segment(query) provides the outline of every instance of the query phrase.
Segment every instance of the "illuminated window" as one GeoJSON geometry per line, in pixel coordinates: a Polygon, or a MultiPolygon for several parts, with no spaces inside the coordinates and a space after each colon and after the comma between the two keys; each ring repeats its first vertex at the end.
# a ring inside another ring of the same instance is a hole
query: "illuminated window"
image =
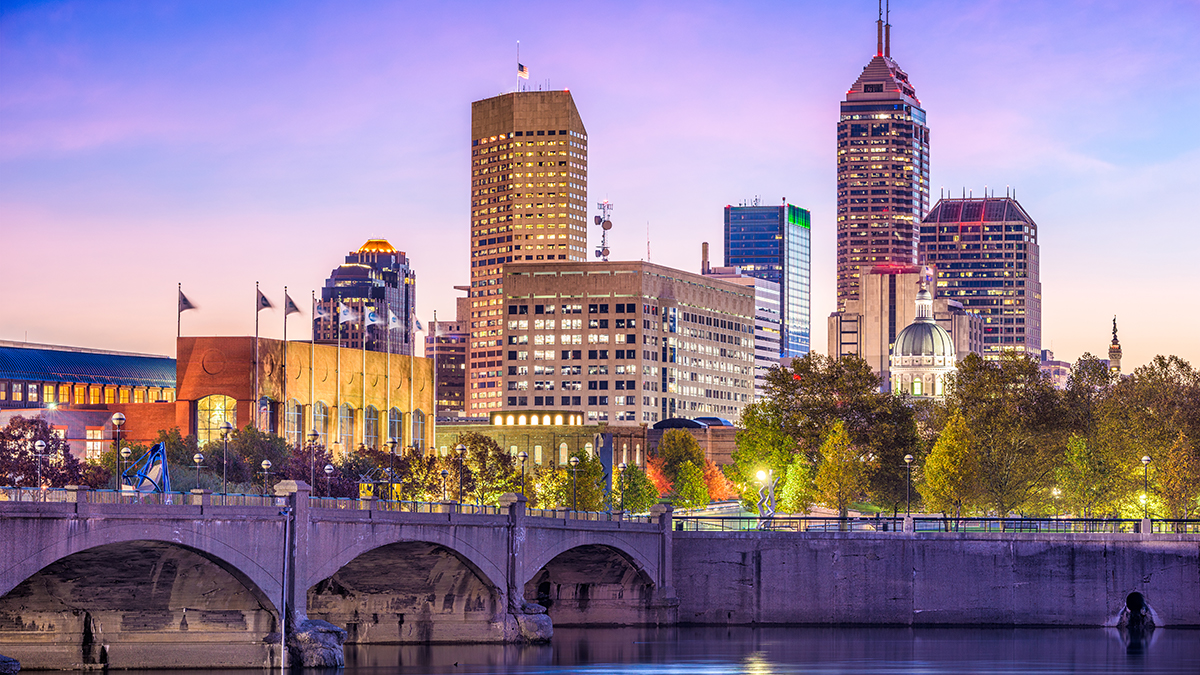
{"type": "Polygon", "coordinates": [[[323,402],[319,401],[312,405],[312,427],[318,434],[318,444],[327,447],[327,440],[329,424],[329,407],[323,402]]]}
{"type": "Polygon", "coordinates": [[[354,409],[348,404],[342,404],[339,409],[338,430],[338,438],[343,452],[349,452],[354,446],[354,409]]]}
{"type": "MultiPolygon", "coordinates": [[[[200,445],[210,442],[221,440],[221,424],[228,421],[236,430],[237,426],[236,411],[236,400],[231,397],[217,394],[202,398],[197,403],[197,440],[200,445]]],[[[105,398],[111,391],[107,389],[105,398]]]]}
{"type": "Polygon", "coordinates": [[[364,411],[364,443],[367,447],[376,449],[380,448],[379,427],[379,411],[373,406],[368,406],[364,411]]]}
{"type": "Polygon", "coordinates": [[[302,407],[295,399],[291,399],[285,404],[284,415],[284,436],[287,441],[294,446],[300,446],[303,442],[302,407]]]}

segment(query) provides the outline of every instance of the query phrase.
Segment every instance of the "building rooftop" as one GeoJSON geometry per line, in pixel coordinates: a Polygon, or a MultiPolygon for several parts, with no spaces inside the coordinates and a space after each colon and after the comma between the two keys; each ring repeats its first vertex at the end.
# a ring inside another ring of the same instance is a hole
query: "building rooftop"
{"type": "Polygon", "coordinates": [[[0,379],[23,381],[40,381],[133,386],[175,387],[176,379],[176,359],[168,357],[45,345],[30,345],[22,343],[0,342],[0,379]]]}
{"type": "Polygon", "coordinates": [[[996,222],[1016,222],[1033,223],[1032,219],[1023,209],[1015,199],[1007,197],[1003,198],[987,197],[976,198],[951,199],[944,198],[939,201],[925,218],[923,223],[996,222]]]}

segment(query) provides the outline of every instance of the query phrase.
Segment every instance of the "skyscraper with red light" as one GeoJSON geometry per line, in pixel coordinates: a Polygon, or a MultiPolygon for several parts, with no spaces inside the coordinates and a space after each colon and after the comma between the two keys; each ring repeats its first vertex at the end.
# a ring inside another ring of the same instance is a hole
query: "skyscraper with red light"
{"type": "Polygon", "coordinates": [[[838,199],[837,206],[837,309],[844,310],[847,301],[859,298],[859,271],[888,263],[911,265],[917,263],[920,223],[929,207],[929,131],[924,110],[907,75],[890,56],[890,26],[881,15],[877,23],[877,53],[866,66],[841,103],[837,134],[838,199]]]}

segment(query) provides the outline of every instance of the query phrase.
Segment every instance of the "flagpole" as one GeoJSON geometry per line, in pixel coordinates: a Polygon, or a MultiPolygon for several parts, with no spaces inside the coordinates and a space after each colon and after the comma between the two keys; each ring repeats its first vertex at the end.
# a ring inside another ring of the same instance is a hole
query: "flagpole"
{"type": "MultiPolygon", "coordinates": [[[[309,408],[310,410],[310,429],[315,431],[315,399],[315,338],[317,314],[316,309],[315,290],[311,290],[312,312],[312,325],[310,335],[310,362],[309,366],[310,376],[309,408]]],[[[324,439],[327,444],[328,439],[324,439]]],[[[310,465],[312,461],[310,457],[310,465]]]]}
{"type": "Polygon", "coordinates": [[[387,352],[386,357],[385,388],[385,403],[386,413],[388,442],[390,443],[393,438],[391,431],[390,420],[390,358],[391,348],[390,344],[391,330],[391,318],[392,314],[389,306],[387,310],[387,315],[385,319],[386,343],[387,352]]]}
{"type": "Polygon", "coordinates": [[[361,394],[360,409],[363,414],[362,437],[364,438],[362,445],[365,446],[365,418],[366,398],[365,375],[366,364],[365,359],[367,337],[369,326],[367,322],[366,306],[364,302],[362,309],[360,323],[362,334],[362,363],[360,377],[361,394]]]}
{"type": "MultiPolygon", "coordinates": [[[[182,308],[178,307],[179,303],[177,297],[177,341],[181,336],[181,320],[182,308]]],[[[179,281],[178,288],[178,292],[179,296],[182,296],[181,283],[179,281]]]]}
{"type": "MultiPolygon", "coordinates": [[[[436,448],[436,417],[438,401],[437,356],[438,350],[436,346],[436,341],[438,333],[438,327],[435,308],[433,315],[434,354],[431,360],[432,383],[433,405],[432,403],[433,414],[431,418],[431,432],[430,436],[436,448]]],[[[428,358],[429,356],[427,348],[423,354],[428,358]]]]}
{"type": "Polygon", "coordinates": [[[410,351],[409,355],[410,365],[410,394],[409,398],[410,406],[410,437],[415,447],[415,421],[414,417],[415,407],[415,402],[414,398],[415,392],[414,386],[415,364],[415,348],[414,344],[415,330],[413,326],[414,314],[410,309],[409,318],[409,328],[408,332],[410,351]]]}
{"type": "Polygon", "coordinates": [[[282,377],[281,396],[283,405],[284,417],[283,430],[286,437],[288,426],[289,403],[287,395],[287,389],[288,379],[287,375],[288,355],[287,328],[289,309],[288,305],[289,301],[287,290],[287,286],[285,285],[283,338],[282,353],[283,364],[281,370],[282,377]]]}
{"type": "Polygon", "coordinates": [[[337,391],[335,399],[335,416],[336,422],[335,427],[336,435],[336,439],[340,448],[341,434],[340,393],[341,389],[340,368],[341,332],[340,328],[341,324],[341,318],[340,303],[338,303],[337,320],[337,358],[336,365],[337,391]]]}
{"type": "Polygon", "coordinates": [[[255,342],[254,373],[254,388],[253,417],[255,430],[259,430],[259,422],[258,415],[260,391],[259,390],[259,313],[261,308],[259,298],[259,282],[256,281],[255,342]]]}

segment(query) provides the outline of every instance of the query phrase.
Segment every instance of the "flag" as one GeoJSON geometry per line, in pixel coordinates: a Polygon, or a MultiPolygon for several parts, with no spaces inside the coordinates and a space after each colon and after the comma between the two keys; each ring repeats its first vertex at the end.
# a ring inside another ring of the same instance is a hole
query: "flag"
{"type": "Polygon", "coordinates": [[[414,311],[411,315],[412,321],[415,327],[415,330],[420,331],[424,331],[424,327],[416,316],[414,311]]]}
{"type": "Polygon", "coordinates": [[[398,318],[389,308],[388,313],[388,319],[387,323],[388,329],[395,329],[400,328],[400,323],[398,318]]]}
{"type": "Polygon", "coordinates": [[[290,297],[290,296],[285,290],[285,317],[293,313],[301,313],[298,307],[290,297]]]}
{"type": "Polygon", "coordinates": [[[273,308],[273,305],[261,291],[262,290],[257,290],[257,307],[256,311],[260,311],[263,309],[273,308]]]}
{"type": "Polygon", "coordinates": [[[179,289],[178,296],[178,312],[181,313],[189,310],[198,309],[179,289]]]}
{"type": "Polygon", "coordinates": [[[338,310],[338,317],[339,323],[344,323],[356,321],[358,319],[358,315],[348,306],[339,302],[337,306],[338,310]]]}
{"type": "Polygon", "coordinates": [[[366,325],[381,325],[384,323],[383,319],[379,317],[377,313],[373,310],[367,312],[366,325]]]}
{"type": "Polygon", "coordinates": [[[529,75],[528,68],[522,64],[518,63],[518,77],[525,79],[529,79],[529,75]]]}
{"type": "Polygon", "coordinates": [[[315,304],[315,314],[317,319],[326,319],[330,318],[330,314],[323,304],[315,304]]]}

